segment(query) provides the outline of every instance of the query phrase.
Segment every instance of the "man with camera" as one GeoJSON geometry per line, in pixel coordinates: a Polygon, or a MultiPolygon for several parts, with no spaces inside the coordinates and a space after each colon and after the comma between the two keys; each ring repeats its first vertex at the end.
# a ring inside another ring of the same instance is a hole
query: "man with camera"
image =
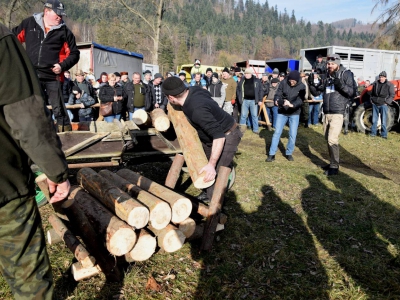
{"type": "Polygon", "coordinates": [[[356,94],[357,88],[355,83],[353,74],[350,70],[346,70],[341,64],[341,60],[339,54],[333,54],[327,57],[327,77],[324,82],[320,87],[320,90],[324,92],[322,109],[324,113],[323,125],[325,138],[327,141],[330,160],[330,164],[322,168],[326,171],[324,174],[329,176],[338,174],[339,164],[339,136],[343,126],[344,116],[346,110],[346,106],[349,102],[356,94]]]}

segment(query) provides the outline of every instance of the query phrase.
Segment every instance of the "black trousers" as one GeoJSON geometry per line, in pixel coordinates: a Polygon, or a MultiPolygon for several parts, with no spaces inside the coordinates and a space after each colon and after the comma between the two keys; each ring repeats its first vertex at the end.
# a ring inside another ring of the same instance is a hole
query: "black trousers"
{"type": "MultiPolygon", "coordinates": [[[[238,149],[239,144],[243,135],[238,126],[230,133],[225,136],[225,142],[223,150],[219,159],[217,163],[216,169],[217,175],[220,166],[228,167],[232,168],[232,164],[234,156],[238,149]]],[[[208,160],[210,159],[212,148],[212,143],[202,143],[202,145],[208,160]]],[[[206,189],[207,197],[211,200],[214,189],[214,184],[206,189]]]]}
{"type": "Polygon", "coordinates": [[[40,81],[41,87],[48,102],[52,107],[52,111],[58,126],[63,126],[70,125],[70,121],[65,105],[63,98],[62,91],[62,86],[61,82],[57,81],[40,81]]]}

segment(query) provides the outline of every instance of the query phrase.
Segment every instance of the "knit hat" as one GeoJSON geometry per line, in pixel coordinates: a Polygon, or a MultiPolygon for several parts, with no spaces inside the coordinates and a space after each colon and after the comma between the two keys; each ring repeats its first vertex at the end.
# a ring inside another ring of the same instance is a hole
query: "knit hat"
{"type": "Polygon", "coordinates": [[[218,79],[219,78],[218,73],[214,72],[212,75],[212,77],[218,79]]]}
{"type": "Polygon", "coordinates": [[[174,96],[178,95],[187,89],[185,85],[181,79],[177,77],[170,77],[166,79],[162,85],[162,90],[165,95],[170,95],[174,96]]]}
{"type": "Polygon", "coordinates": [[[121,74],[118,72],[114,72],[114,75],[118,77],[121,77],[121,74]]]}
{"type": "Polygon", "coordinates": [[[282,72],[278,75],[281,77],[285,77],[287,75],[283,72],[282,72]]]}
{"type": "Polygon", "coordinates": [[[157,73],[154,75],[154,79],[161,78],[163,78],[162,74],[158,73],[157,73]]]}
{"type": "Polygon", "coordinates": [[[323,57],[320,53],[319,55],[318,53],[317,58],[323,58],[323,57]]]}
{"type": "Polygon", "coordinates": [[[76,95],[77,94],[83,93],[82,92],[82,90],[77,86],[73,86],[72,89],[72,93],[76,95]]]}
{"type": "Polygon", "coordinates": [[[382,71],[379,75],[380,78],[381,76],[386,78],[387,77],[387,73],[384,71],[382,71]]]}
{"type": "Polygon", "coordinates": [[[186,78],[186,73],[185,72],[181,72],[177,75],[180,76],[185,76],[186,78]]]}
{"type": "Polygon", "coordinates": [[[331,62],[337,64],[339,67],[341,63],[341,59],[339,55],[337,54],[332,54],[327,57],[327,62],[331,62]]]}
{"type": "Polygon", "coordinates": [[[289,73],[292,71],[291,68],[287,68],[286,72],[289,73]]]}
{"type": "Polygon", "coordinates": [[[208,67],[206,70],[206,73],[210,71],[213,72],[212,68],[208,67]]]}
{"type": "Polygon", "coordinates": [[[253,74],[253,70],[250,68],[246,68],[244,74],[253,74]]]}
{"type": "Polygon", "coordinates": [[[288,75],[288,80],[295,80],[297,82],[301,81],[300,80],[300,73],[296,70],[291,71],[288,75]]]}
{"type": "Polygon", "coordinates": [[[279,74],[279,69],[275,68],[274,69],[272,73],[275,74],[279,74]]]}
{"type": "Polygon", "coordinates": [[[279,83],[279,79],[277,78],[272,78],[271,81],[271,83],[279,83]]]}
{"type": "Polygon", "coordinates": [[[145,70],[143,73],[143,75],[147,74],[151,74],[151,71],[149,70],[145,70]]]}
{"type": "Polygon", "coordinates": [[[95,80],[95,79],[94,75],[87,75],[86,78],[87,81],[91,80],[95,80]]]}
{"type": "Polygon", "coordinates": [[[266,73],[263,73],[262,76],[268,76],[270,74],[266,73]]]}
{"type": "Polygon", "coordinates": [[[222,72],[224,72],[229,73],[229,69],[226,67],[225,67],[222,72]]]}

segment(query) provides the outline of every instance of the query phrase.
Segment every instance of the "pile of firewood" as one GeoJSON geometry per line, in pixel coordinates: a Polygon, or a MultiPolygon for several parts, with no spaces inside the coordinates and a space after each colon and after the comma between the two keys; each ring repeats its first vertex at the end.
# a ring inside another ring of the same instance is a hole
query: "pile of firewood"
{"type": "MultiPolygon", "coordinates": [[[[47,232],[48,243],[53,244],[63,240],[78,261],[72,265],[72,273],[76,281],[91,277],[102,271],[108,277],[118,278],[120,271],[115,268],[115,257],[123,257],[126,262],[143,261],[148,259],[157,251],[174,252],[179,250],[187,240],[203,238],[202,250],[207,250],[211,248],[214,232],[223,229],[227,218],[216,209],[195,201],[128,169],[122,169],[115,173],[108,170],[103,170],[98,173],[89,168],[82,168],[77,174],[77,180],[80,186],[72,187],[70,197],[58,206],[54,206],[56,213],[49,216],[49,221],[53,228],[47,232]],[[204,217],[213,222],[212,229],[207,229],[208,223],[203,221],[204,217]]],[[[172,186],[170,175],[165,184],[172,186]]]]}

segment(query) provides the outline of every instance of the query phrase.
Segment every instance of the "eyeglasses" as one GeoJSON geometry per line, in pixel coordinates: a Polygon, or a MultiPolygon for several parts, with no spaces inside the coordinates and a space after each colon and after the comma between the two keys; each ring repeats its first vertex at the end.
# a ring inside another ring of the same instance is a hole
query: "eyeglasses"
{"type": "Polygon", "coordinates": [[[334,61],[338,59],[337,57],[327,57],[327,61],[334,61]]]}

